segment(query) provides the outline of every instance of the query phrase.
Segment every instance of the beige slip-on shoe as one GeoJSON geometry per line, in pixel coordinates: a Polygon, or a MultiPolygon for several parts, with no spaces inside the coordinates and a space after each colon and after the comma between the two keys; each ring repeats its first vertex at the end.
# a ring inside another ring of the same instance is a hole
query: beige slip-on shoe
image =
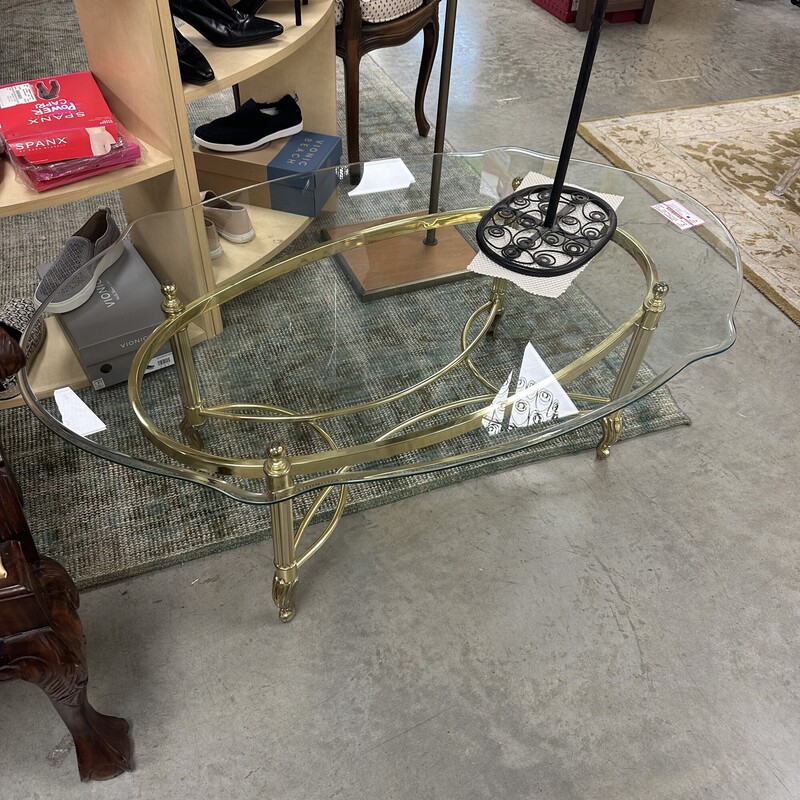
{"type": "Polygon", "coordinates": [[[242,244],[250,241],[256,236],[247,209],[242,205],[231,203],[210,191],[204,191],[201,195],[204,217],[213,224],[220,236],[229,241],[242,244]]]}

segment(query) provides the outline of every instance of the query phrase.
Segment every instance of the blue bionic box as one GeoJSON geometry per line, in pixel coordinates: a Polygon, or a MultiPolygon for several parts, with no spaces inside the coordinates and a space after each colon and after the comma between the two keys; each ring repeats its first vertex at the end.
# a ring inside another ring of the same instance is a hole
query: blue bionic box
{"type": "Polygon", "coordinates": [[[341,164],[342,140],[337,136],[304,131],[291,137],[285,145],[267,166],[267,180],[283,178],[281,183],[269,186],[272,209],[308,216],[318,215],[336,187],[339,179],[336,170],[332,169],[317,175],[314,171],[341,164]]]}

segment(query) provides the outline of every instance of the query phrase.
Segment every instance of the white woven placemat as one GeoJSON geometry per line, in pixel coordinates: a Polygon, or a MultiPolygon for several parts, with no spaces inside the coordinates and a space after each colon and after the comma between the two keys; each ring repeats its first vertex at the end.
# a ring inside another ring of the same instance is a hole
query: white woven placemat
{"type": "MultiPolygon", "coordinates": [[[[497,264],[482,252],[479,252],[466,268],[471,271],[492,277],[498,277],[511,281],[524,291],[531,294],[553,298],[558,297],[565,292],[580,273],[591,264],[591,260],[579,269],[563,275],[548,277],[541,277],[524,275],[505,268],[497,264]]],[[[531,172],[523,180],[518,188],[522,189],[541,184],[551,184],[553,180],[540,174],[531,172]]],[[[599,193],[594,194],[606,201],[616,211],[623,200],[623,196],[599,193]]],[[[573,187],[586,191],[580,187],[573,187]]]]}

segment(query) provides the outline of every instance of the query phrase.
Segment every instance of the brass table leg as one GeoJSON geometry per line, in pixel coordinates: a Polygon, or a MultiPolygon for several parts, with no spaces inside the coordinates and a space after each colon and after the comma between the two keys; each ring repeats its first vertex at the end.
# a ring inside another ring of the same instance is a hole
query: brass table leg
{"type": "MultiPolygon", "coordinates": [[[[633,333],[610,396],[612,401],[630,391],[642,364],[651,338],[658,325],[661,315],[665,308],[664,299],[669,290],[666,283],[660,282],[654,285],[652,293],[643,303],[643,313],[633,333]]],[[[623,412],[620,410],[602,419],[603,435],[596,448],[597,459],[604,459],[609,456],[611,447],[619,440],[623,427],[623,412]]]]}
{"type": "MultiPolygon", "coordinates": [[[[171,338],[170,343],[176,367],[179,383],[179,389],[184,415],[179,427],[190,445],[198,449],[203,449],[203,441],[198,429],[206,421],[202,415],[202,402],[187,328],[182,328],[171,338]]],[[[177,294],[176,285],[167,282],[160,287],[165,299],[161,307],[168,317],[173,317],[183,312],[184,306],[177,294]]]]}
{"type": "Polygon", "coordinates": [[[505,300],[507,288],[507,280],[502,278],[494,277],[492,284],[490,298],[491,302],[496,305],[496,312],[493,318],[491,325],[485,334],[493,339],[496,335],[498,326],[504,313],[505,307],[505,300]]]}
{"type": "MultiPolygon", "coordinates": [[[[289,622],[295,615],[294,596],[299,579],[299,570],[296,559],[292,503],[290,499],[273,503],[270,507],[275,571],[272,587],[272,598],[279,610],[280,622],[289,622]]],[[[269,492],[275,497],[280,490],[287,489],[290,485],[291,466],[282,445],[275,445],[270,448],[265,470],[269,492]]]]}

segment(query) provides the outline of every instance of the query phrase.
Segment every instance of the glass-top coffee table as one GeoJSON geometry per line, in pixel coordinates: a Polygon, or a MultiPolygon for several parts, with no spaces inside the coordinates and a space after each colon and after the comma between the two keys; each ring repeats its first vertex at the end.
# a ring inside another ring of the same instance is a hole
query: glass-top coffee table
{"type": "MultiPolygon", "coordinates": [[[[653,392],[690,363],[726,350],[734,341],[733,313],[741,288],[742,268],[735,242],[716,216],[677,189],[649,178],[602,165],[574,161],[566,183],[614,198],[619,223],[611,241],[556,298],[518,287],[513,275],[485,275],[463,270],[474,256],[476,226],[487,210],[532,174],[552,178],[556,159],[516,148],[440,157],[416,158],[402,164],[360,164],[359,192],[353,194],[347,166],[310,174],[303,182],[275,181],[228,194],[225,199],[248,208],[256,236],[246,244],[222,240],[222,256],[212,260],[174,231],[203,230],[203,206],[139,218],[123,232],[126,247],[133,247],[162,282],[164,322],[139,346],[126,384],[77,392],[106,425],[104,432],[82,436],[66,427],[48,387],[35,390],[27,372],[21,376],[22,395],[36,416],[58,435],[97,456],[144,471],[197,483],[249,504],[270,504],[275,568],[272,593],[282,621],[292,619],[300,569],[329,538],[358,484],[391,480],[460,466],[535,447],[586,425],[597,424],[597,456],[604,459],[621,434],[625,407],[653,392]],[[198,258],[209,273],[210,292],[183,287],[156,244],[178,262],[198,258]],[[438,213],[428,213],[432,174],[441,175],[438,213]],[[325,203],[317,213],[294,214],[307,202],[325,203]],[[162,359],[170,346],[175,365],[150,371],[162,359]]],[[[556,279],[545,278],[534,289],[550,293],[556,279]]]]}

